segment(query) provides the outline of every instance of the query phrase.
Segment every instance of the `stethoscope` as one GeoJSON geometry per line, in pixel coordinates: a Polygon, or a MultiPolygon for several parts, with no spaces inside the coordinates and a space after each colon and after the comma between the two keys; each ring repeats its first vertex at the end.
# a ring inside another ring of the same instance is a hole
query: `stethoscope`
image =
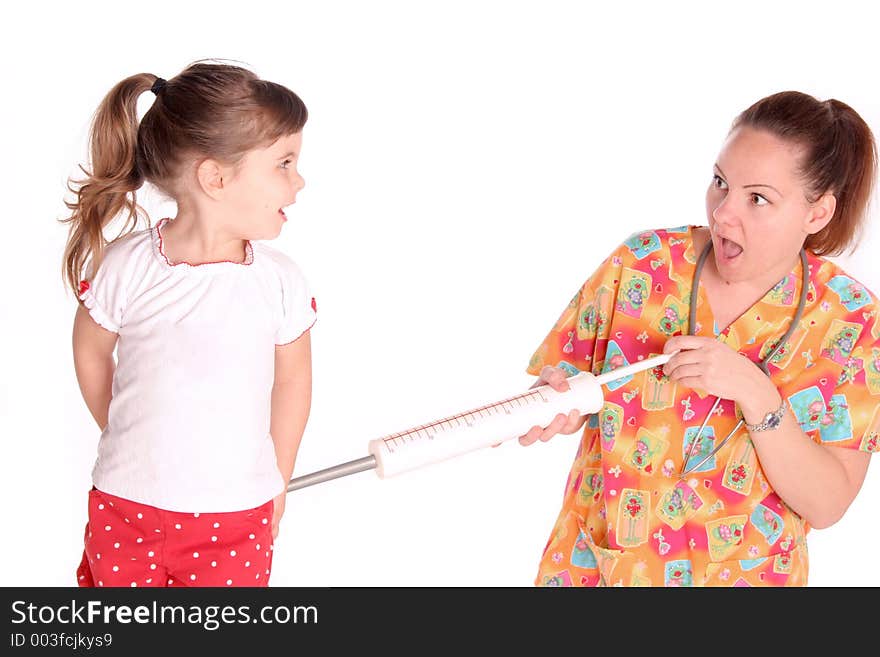
{"type": "MultiPolygon", "coordinates": [[[[802,247],[800,251],[800,257],[802,268],[802,284],[797,309],[795,315],[782,339],[776,345],[762,360],[759,365],[763,372],[770,378],[768,363],[786,343],[796,329],[804,312],[807,298],[809,282],[809,268],[805,251],[802,247]]],[[[683,460],[679,477],[682,478],[700,467],[718,452],[740,428],[744,423],[744,419],[740,418],[736,425],[719,444],[714,447],[711,452],[695,465],[685,469],[702,434],[709,420],[722,400],[719,396],[716,400],[693,438],[686,456],[683,460]]],[[[707,257],[714,247],[711,238],[700,254],[694,273],[690,298],[688,335],[693,335],[696,323],[696,312],[699,282],[703,266],[707,257]]]]}

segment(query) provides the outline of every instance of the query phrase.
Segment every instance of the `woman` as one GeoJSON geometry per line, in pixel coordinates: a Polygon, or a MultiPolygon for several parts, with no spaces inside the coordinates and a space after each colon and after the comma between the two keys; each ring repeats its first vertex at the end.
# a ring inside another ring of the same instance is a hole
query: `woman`
{"type": "MultiPolygon", "coordinates": [[[[737,117],[717,159],[706,198],[708,225],[644,231],[623,242],[582,286],[534,354],[527,370],[559,391],[567,388],[565,377],[585,369],[597,374],[659,354],[672,354],[666,365],[606,384],[604,408],[589,420],[565,488],[562,508],[543,555],[536,580],[538,585],[755,586],[806,586],[808,570],[806,535],[811,527],[826,528],[840,519],[859,491],[872,453],[880,450],[880,318],[875,295],[823,256],[839,254],[854,243],[864,223],[876,172],[876,145],[870,129],[854,110],[837,100],[821,101],[799,92],[783,92],[760,100],[737,117]]],[[[586,420],[574,411],[520,437],[522,445],[577,431],[586,420]]]]}

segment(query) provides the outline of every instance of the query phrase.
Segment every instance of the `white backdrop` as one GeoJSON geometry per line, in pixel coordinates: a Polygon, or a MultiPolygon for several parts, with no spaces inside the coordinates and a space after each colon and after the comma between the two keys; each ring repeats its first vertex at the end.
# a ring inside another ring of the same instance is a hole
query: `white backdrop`
{"type": "MultiPolygon", "coordinates": [[[[300,167],[307,184],[275,244],[301,264],[317,295],[319,319],[313,330],[314,400],[294,476],[365,456],[368,440],[516,394],[531,385],[526,362],[571,296],[611,248],[637,229],[706,222],[703,203],[714,160],[734,114],[764,95],[789,88],[848,102],[880,133],[880,89],[876,81],[876,21],[861,2],[626,3],[619,8],[576,2],[251,2],[245,3],[119,2],[58,3],[47,22],[44,9],[7,9],[2,86],[3,286],[0,397],[3,532],[0,585],[74,585],[98,432],[78,392],[69,345],[75,302],[60,283],[65,181],[85,159],[88,122],[101,97],[121,78],[143,71],[170,78],[192,60],[209,57],[240,60],[262,76],[295,89],[310,108],[300,167]]],[[[382,481],[369,471],[291,493],[276,548],[272,585],[530,586],[560,502],[577,435],[524,449],[513,442],[382,481]]],[[[880,466],[874,465],[858,498],[838,525],[810,533],[811,585],[880,585],[872,555],[854,546],[874,546],[880,538],[876,510],[880,500],[880,466]]],[[[880,229],[874,227],[855,256],[838,259],[853,275],[880,292],[880,272],[870,258],[880,248],[880,229]]],[[[147,195],[143,199],[154,220],[174,211],[147,195]]]]}

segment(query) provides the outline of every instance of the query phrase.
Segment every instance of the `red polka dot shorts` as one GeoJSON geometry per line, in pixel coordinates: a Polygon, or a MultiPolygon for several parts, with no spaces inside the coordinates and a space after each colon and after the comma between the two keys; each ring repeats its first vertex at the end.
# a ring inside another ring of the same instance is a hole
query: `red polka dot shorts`
{"type": "Polygon", "coordinates": [[[78,586],[85,587],[257,586],[268,587],[273,551],[271,525],[274,504],[272,499],[258,507],[241,511],[220,513],[186,513],[167,511],[114,496],[93,488],[89,493],[88,520],[85,530],[83,556],[77,571],[78,586]]]}

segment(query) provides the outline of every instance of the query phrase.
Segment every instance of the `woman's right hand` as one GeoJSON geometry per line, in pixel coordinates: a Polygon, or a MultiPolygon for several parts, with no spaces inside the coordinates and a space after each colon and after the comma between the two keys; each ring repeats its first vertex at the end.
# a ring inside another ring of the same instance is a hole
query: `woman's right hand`
{"type": "MultiPolygon", "coordinates": [[[[537,426],[532,427],[528,432],[518,438],[521,445],[529,445],[539,440],[546,442],[558,433],[569,434],[576,432],[584,423],[587,418],[576,409],[572,409],[567,415],[560,413],[545,427],[537,426]]],[[[567,391],[569,387],[565,370],[548,365],[543,367],[539,377],[532,387],[533,388],[543,385],[547,385],[559,392],[567,391]]]]}

